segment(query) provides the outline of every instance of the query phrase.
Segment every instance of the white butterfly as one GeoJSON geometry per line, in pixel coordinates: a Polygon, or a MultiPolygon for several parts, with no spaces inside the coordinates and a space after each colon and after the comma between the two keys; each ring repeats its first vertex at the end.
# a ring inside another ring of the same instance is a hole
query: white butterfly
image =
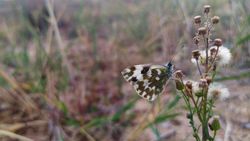
{"type": "Polygon", "coordinates": [[[126,68],[121,72],[123,76],[135,89],[138,95],[145,99],[149,101],[154,101],[162,92],[167,81],[168,80],[169,80],[173,73],[173,66],[171,62],[170,62],[165,65],[153,65],[147,64],[137,65],[130,67],[126,68]]]}

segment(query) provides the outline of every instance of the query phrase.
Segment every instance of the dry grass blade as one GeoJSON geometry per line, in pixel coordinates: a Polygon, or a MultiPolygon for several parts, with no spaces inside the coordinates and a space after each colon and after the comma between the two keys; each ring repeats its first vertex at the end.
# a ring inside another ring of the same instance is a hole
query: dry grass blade
{"type": "Polygon", "coordinates": [[[86,131],[83,127],[81,128],[80,129],[80,133],[84,134],[90,141],[97,141],[86,131]]]}
{"type": "Polygon", "coordinates": [[[0,129],[4,130],[8,130],[9,131],[14,132],[21,129],[22,128],[24,128],[28,126],[42,126],[48,123],[47,121],[43,120],[35,120],[37,121],[26,122],[28,123],[23,123],[7,124],[0,124],[0,129]]]}
{"type": "Polygon", "coordinates": [[[5,136],[7,136],[11,138],[17,139],[21,141],[35,141],[33,140],[28,138],[14,133],[12,132],[7,131],[3,130],[0,130],[0,137],[5,136]]]}
{"type": "Polygon", "coordinates": [[[232,126],[230,121],[228,119],[226,123],[227,125],[226,126],[224,138],[224,141],[230,141],[230,135],[232,131],[232,126]]]}
{"type": "Polygon", "coordinates": [[[24,104],[27,110],[37,109],[33,100],[24,92],[23,91],[19,86],[17,82],[16,82],[14,78],[13,78],[4,71],[1,68],[3,68],[2,65],[0,65],[0,76],[9,83],[11,87],[15,90],[15,96],[19,98],[19,99],[22,103],[23,106],[24,104]]]}
{"type": "Polygon", "coordinates": [[[152,120],[155,120],[153,119],[149,120],[150,115],[153,114],[154,108],[153,104],[149,111],[147,111],[141,119],[140,123],[138,123],[138,124],[133,130],[129,136],[128,139],[130,141],[136,140],[137,137],[138,139],[138,137],[143,131],[152,120]]]}
{"type": "Polygon", "coordinates": [[[74,77],[72,68],[69,62],[68,61],[67,57],[64,50],[64,44],[61,37],[57,22],[54,12],[53,6],[51,1],[50,0],[46,0],[46,4],[50,17],[50,21],[52,28],[55,32],[55,37],[57,41],[59,50],[61,54],[63,63],[63,65],[65,65],[67,69],[69,74],[70,74],[71,78],[74,77]]]}

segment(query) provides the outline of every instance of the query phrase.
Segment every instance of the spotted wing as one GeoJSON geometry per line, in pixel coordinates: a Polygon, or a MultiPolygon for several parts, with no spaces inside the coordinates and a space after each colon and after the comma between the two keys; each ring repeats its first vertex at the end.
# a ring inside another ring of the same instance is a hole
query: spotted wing
{"type": "Polygon", "coordinates": [[[166,67],[161,65],[136,65],[125,69],[121,72],[123,76],[135,89],[138,95],[145,99],[146,99],[149,101],[154,101],[162,92],[166,83],[166,82],[169,78],[169,76],[166,67]]]}

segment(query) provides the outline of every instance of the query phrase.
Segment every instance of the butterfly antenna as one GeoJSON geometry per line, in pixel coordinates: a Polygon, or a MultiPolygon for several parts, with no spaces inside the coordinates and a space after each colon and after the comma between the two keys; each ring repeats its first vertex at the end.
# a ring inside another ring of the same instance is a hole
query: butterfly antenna
{"type": "Polygon", "coordinates": [[[173,56],[172,56],[169,62],[172,63],[173,61],[173,60],[177,59],[175,57],[177,56],[175,55],[173,56]]]}

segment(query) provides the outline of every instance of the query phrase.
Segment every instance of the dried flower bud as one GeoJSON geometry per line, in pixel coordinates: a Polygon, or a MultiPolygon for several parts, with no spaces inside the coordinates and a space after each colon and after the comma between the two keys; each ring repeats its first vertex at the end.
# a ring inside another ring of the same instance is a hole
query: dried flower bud
{"type": "Polygon", "coordinates": [[[184,90],[185,95],[189,96],[187,97],[192,97],[192,90],[187,88],[185,89],[184,90]]]}
{"type": "Polygon", "coordinates": [[[200,24],[201,22],[201,16],[195,16],[194,19],[194,23],[196,24],[200,24]]]}
{"type": "Polygon", "coordinates": [[[217,66],[216,62],[212,67],[213,67],[212,70],[212,71],[216,71],[217,67],[217,66]]]}
{"type": "Polygon", "coordinates": [[[183,75],[182,71],[181,70],[177,70],[175,73],[176,78],[178,78],[182,79],[183,75]]]}
{"type": "Polygon", "coordinates": [[[187,81],[186,84],[185,84],[188,89],[192,90],[192,82],[191,81],[187,81]]]}
{"type": "Polygon", "coordinates": [[[194,42],[197,46],[199,43],[199,37],[197,36],[196,35],[193,39],[194,42]]]}
{"type": "Polygon", "coordinates": [[[209,94],[211,98],[215,100],[219,98],[221,94],[221,91],[218,89],[213,90],[211,92],[211,89],[209,94]]]}
{"type": "Polygon", "coordinates": [[[187,113],[186,116],[189,120],[190,119],[192,118],[192,114],[191,113],[187,113]]]}
{"type": "Polygon", "coordinates": [[[212,78],[210,76],[206,76],[205,80],[206,79],[207,80],[207,84],[210,85],[212,81],[212,78]]]}
{"type": "Polygon", "coordinates": [[[192,51],[192,55],[194,59],[195,58],[197,61],[199,59],[200,55],[201,55],[199,50],[196,50],[192,51]]]}
{"type": "Polygon", "coordinates": [[[211,17],[213,18],[211,19],[213,24],[215,24],[219,23],[220,18],[217,16],[213,16],[215,17],[211,17]]]}
{"type": "Polygon", "coordinates": [[[199,86],[199,87],[204,88],[205,88],[209,85],[208,84],[206,79],[200,79],[199,86]]]}
{"type": "Polygon", "coordinates": [[[179,79],[175,80],[176,85],[176,89],[179,90],[183,90],[184,88],[184,87],[183,83],[179,80],[177,80],[179,79]]]}
{"type": "Polygon", "coordinates": [[[207,33],[207,29],[204,27],[200,27],[198,30],[199,35],[205,35],[207,33]]]}
{"type": "Polygon", "coordinates": [[[213,116],[210,123],[209,122],[209,127],[212,131],[216,131],[220,129],[221,128],[219,120],[219,116],[213,116]]]}
{"type": "Polygon", "coordinates": [[[204,8],[204,13],[208,14],[210,11],[211,6],[209,5],[205,5],[204,8]]]}
{"type": "Polygon", "coordinates": [[[215,54],[217,50],[217,47],[211,47],[210,50],[211,56],[215,54]]]}
{"type": "Polygon", "coordinates": [[[218,47],[222,45],[222,40],[218,38],[214,40],[214,45],[218,47]]]}
{"type": "Polygon", "coordinates": [[[202,97],[204,94],[203,95],[202,91],[200,91],[194,94],[198,97],[202,97]]]}

